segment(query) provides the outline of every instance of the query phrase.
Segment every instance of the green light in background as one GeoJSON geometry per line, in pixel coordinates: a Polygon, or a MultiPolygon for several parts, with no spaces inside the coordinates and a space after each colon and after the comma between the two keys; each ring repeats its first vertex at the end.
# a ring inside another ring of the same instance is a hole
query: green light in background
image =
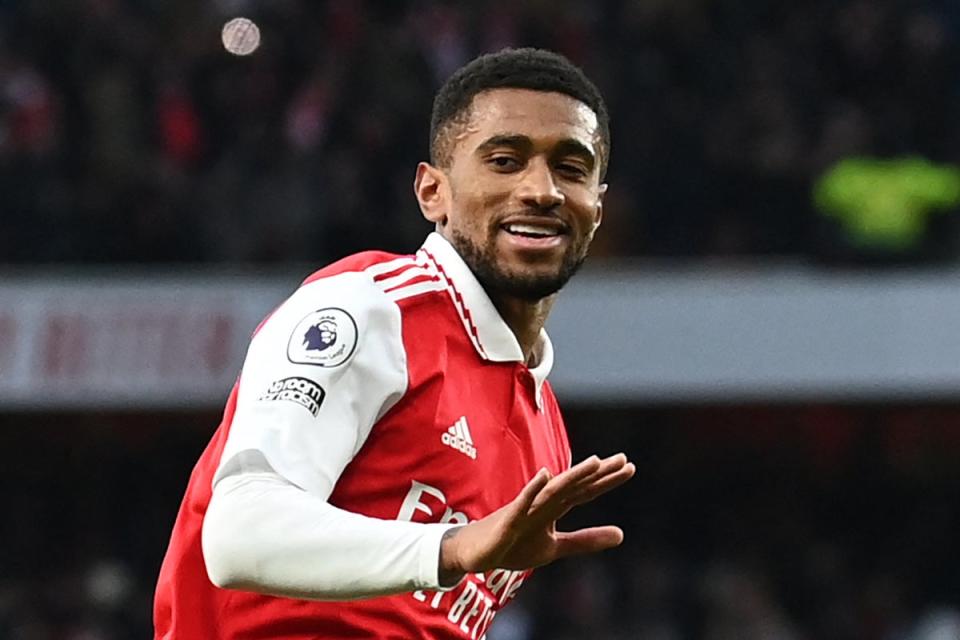
{"type": "Polygon", "coordinates": [[[913,248],[921,240],[926,229],[928,214],[950,210],[960,204],[960,168],[953,165],[936,165],[924,158],[914,157],[885,160],[862,157],[852,157],[840,161],[827,171],[814,185],[814,203],[821,213],[838,219],[855,245],[863,247],[899,251],[913,248]]]}

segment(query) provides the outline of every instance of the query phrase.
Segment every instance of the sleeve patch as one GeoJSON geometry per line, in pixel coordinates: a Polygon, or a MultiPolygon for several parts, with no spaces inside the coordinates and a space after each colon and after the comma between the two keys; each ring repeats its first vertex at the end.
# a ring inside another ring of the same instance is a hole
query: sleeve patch
{"type": "Polygon", "coordinates": [[[343,309],[331,307],[311,312],[298,323],[290,338],[287,349],[287,357],[293,363],[315,365],[328,368],[340,366],[349,360],[356,350],[358,335],[357,325],[352,316],[343,309]]]}
{"type": "Polygon", "coordinates": [[[325,397],[325,392],[321,386],[306,378],[293,376],[272,382],[266,393],[259,397],[258,401],[270,401],[281,400],[290,401],[300,405],[307,409],[314,417],[318,416],[319,410],[325,397]]]}

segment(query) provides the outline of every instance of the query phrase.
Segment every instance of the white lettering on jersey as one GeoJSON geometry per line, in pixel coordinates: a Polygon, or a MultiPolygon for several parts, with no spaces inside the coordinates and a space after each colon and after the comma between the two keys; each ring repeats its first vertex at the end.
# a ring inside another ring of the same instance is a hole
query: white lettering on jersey
{"type": "Polygon", "coordinates": [[[422,500],[425,495],[430,496],[437,500],[441,506],[446,507],[443,513],[437,521],[443,524],[454,524],[461,525],[469,523],[469,519],[465,513],[456,511],[447,506],[446,498],[442,491],[434,487],[414,480],[411,483],[411,487],[404,499],[396,520],[412,521],[416,512],[421,512],[430,517],[434,517],[434,510],[422,500]]]}
{"type": "Polygon", "coordinates": [[[478,589],[476,593],[474,601],[469,611],[463,616],[459,625],[463,633],[470,633],[469,623],[470,619],[481,612],[481,604],[485,604],[484,614],[492,605],[492,601],[487,597],[478,589]]]}
{"type": "MultiPolygon", "coordinates": [[[[447,619],[472,640],[483,637],[496,615],[495,602],[499,609],[515,596],[525,579],[526,572],[503,569],[496,569],[487,573],[468,574],[459,588],[448,592],[435,592],[428,605],[433,609],[439,609],[444,601],[448,602],[447,619]],[[484,585],[494,599],[489,598],[479,586],[484,585]]],[[[457,511],[448,506],[445,494],[438,488],[413,480],[410,488],[401,505],[397,519],[411,522],[418,511],[441,523],[467,524],[471,521],[465,513],[457,511]],[[432,506],[424,502],[433,500],[439,503],[432,506]],[[440,507],[445,508],[438,519],[435,514],[440,513],[440,507]]],[[[411,595],[420,602],[427,603],[427,593],[419,589],[411,595]]]]}
{"type": "Polygon", "coordinates": [[[411,482],[411,488],[404,499],[396,520],[407,521],[412,521],[416,511],[420,511],[428,516],[433,516],[433,510],[421,500],[424,494],[430,495],[440,502],[442,505],[446,506],[446,499],[444,495],[440,490],[428,485],[418,482],[415,480],[411,482]]]}
{"type": "Polygon", "coordinates": [[[465,586],[460,595],[449,609],[447,617],[454,624],[458,623],[466,607],[472,600],[475,594],[478,590],[477,585],[471,581],[466,581],[465,586]]]}

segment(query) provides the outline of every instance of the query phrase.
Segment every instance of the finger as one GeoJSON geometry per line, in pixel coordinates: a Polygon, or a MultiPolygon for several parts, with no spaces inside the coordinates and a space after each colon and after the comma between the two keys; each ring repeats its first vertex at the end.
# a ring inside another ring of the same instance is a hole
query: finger
{"type": "Polygon", "coordinates": [[[572,479],[580,480],[591,475],[602,466],[603,462],[597,455],[591,455],[557,476],[557,478],[566,477],[572,479]]]}
{"type": "Polygon", "coordinates": [[[635,467],[632,463],[628,463],[626,455],[622,453],[617,453],[603,460],[598,468],[594,473],[580,481],[575,487],[571,487],[563,499],[561,508],[556,511],[555,518],[559,519],[575,506],[582,504],[620,485],[635,474],[635,467]]]}
{"type": "Polygon", "coordinates": [[[618,453],[602,460],[598,469],[589,477],[585,479],[582,484],[589,484],[609,474],[617,471],[627,464],[628,460],[624,453],[618,453]]]}
{"type": "Polygon", "coordinates": [[[532,505],[531,514],[544,510],[577,492],[587,478],[591,477],[601,465],[600,459],[594,455],[556,476],[550,481],[537,498],[532,505]]]}
{"type": "Polygon", "coordinates": [[[575,507],[586,503],[622,485],[635,475],[636,468],[633,463],[627,463],[621,468],[595,480],[589,484],[581,485],[579,489],[564,501],[564,507],[557,517],[558,520],[575,507]]]}
{"type": "Polygon", "coordinates": [[[514,521],[528,513],[533,503],[551,479],[551,473],[545,468],[541,468],[508,506],[509,514],[509,520],[514,521]]]}
{"type": "Polygon", "coordinates": [[[599,552],[620,545],[625,537],[621,528],[614,526],[601,526],[577,530],[572,532],[560,532],[556,534],[556,559],[574,555],[599,552]]]}
{"type": "Polygon", "coordinates": [[[580,505],[593,500],[602,495],[622,485],[635,475],[636,469],[634,463],[628,463],[620,469],[582,488],[575,496],[571,497],[569,504],[570,507],[580,505]]]}

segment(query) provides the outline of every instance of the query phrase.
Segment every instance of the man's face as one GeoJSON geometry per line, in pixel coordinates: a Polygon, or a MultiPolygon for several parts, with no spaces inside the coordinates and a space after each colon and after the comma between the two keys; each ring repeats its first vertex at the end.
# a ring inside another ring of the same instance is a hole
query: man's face
{"type": "Polygon", "coordinates": [[[598,125],[595,113],[584,104],[564,94],[518,89],[496,89],[477,94],[472,104],[469,121],[454,142],[448,171],[449,191],[438,222],[440,231],[456,248],[489,293],[535,301],[559,291],[582,263],[601,217],[601,200],[607,186],[599,183],[600,170],[598,125]]]}

